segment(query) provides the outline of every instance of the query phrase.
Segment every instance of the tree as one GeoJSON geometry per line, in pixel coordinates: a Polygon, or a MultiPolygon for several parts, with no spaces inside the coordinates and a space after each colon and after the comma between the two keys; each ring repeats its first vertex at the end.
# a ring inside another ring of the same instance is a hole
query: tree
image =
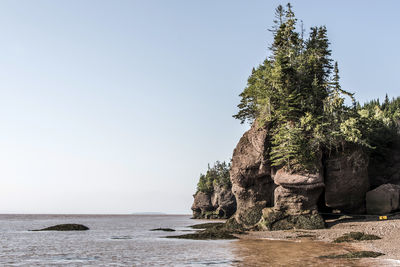
{"type": "Polygon", "coordinates": [[[255,121],[261,125],[268,124],[271,143],[271,151],[269,155],[272,165],[283,167],[289,170],[302,170],[317,171],[320,165],[321,155],[327,151],[336,150],[341,147],[347,142],[368,146],[360,117],[356,110],[356,102],[352,94],[342,89],[339,82],[339,73],[338,64],[332,65],[331,53],[326,27],[311,27],[307,40],[304,40],[304,29],[299,33],[296,29],[297,20],[290,4],[285,7],[278,6],[273,26],[271,31],[274,37],[272,45],[269,47],[270,55],[261,65],[252,70],[247,86],[240,95],[241,100],[238,106],[239,110],[235,117],[243,123],[247,121],[251,123],[255,121]],[[352,100],[352,107],[345,106],[345,96],[352,100]]]}
{"type": "Polygon", "coordinates": [[[199,181],[197,185],[197,191],[208,193],[212,193],[214,190],[214,186],[224,187],[228,189],[231,187],[231,184],[229,172],[230,168],[230,164],[223,162],[216,161],[211,168],[209,164],[206,174],[200,174],[199,181]]]}

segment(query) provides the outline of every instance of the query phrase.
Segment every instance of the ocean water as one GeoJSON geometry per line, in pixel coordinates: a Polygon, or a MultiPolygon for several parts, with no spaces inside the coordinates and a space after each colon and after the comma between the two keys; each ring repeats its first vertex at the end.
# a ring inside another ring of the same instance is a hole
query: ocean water
{"type": "Polygon", "coordinates": [[[171,239],[163,238],[168,235],[178,235],[193,231],[188,226],[208,221],[192,220],[190,216],[172,215],[0,215],[0,266],[322,266],[372,266],[377,262],[354,260],[330,260],[317,258],[320,255],[333,254],[337,248],[331,244],[310,241],[300,242],[264,240],[213,240],[205,241],[193,240],[171,239]],[[90,231],[66,232],[56,232],[52,231],[36,232],[28,231],[34,229],[38,229],[62,223],[74,223],[83,224],[90,227],[90,231]],[[176,229],[176,232],[161,232],[148,230],[159,227],[176,229]]]}

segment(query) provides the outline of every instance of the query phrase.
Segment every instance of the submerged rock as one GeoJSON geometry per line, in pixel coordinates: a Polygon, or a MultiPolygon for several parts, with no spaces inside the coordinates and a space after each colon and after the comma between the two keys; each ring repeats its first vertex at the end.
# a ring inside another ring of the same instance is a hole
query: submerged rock
{"type": "Polygon", "coordinates": [[[392,184],[384,184],[373,190],[367,192],[366,197],[366,205],[368,214],[381,214],[379,215],[387,214],[399,208],[399,204],[400,186],[392,184]]]}
{"type": "Polygon", "coordinates": [[[172,232],[176,230],[169,228],[168,228],[156,228],[149,230],[152,231],[159,231],[172,232]]]}
{"type": "Polygon", "coordinates": [[[89,228],[87,226],[79,224],[61,224],[37,230],[31,230],[34,231],[82,231],[89,230],[89,228]]]}

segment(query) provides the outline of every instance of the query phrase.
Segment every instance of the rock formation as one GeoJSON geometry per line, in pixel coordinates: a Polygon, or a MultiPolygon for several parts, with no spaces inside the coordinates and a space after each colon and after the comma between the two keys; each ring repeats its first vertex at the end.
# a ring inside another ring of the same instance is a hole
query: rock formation
{"type": "Polygon", "coordinates": [[[266,156],[269,148],[267,140],[267,127],[258,127],[255,122],[252,127],[242,136],[233,153],[230,175],[232,184],[232,190],[237,202],[237,210],[235,216],[237,222],[247,227],[253,226],[260,220],[263,208],[274,206],[273,193],[276,186],[271,177],[271,168],[266,156]]]}
{"type": "Polygon", "coordinates": [[[209,193],[198,191],[194,196],[194,201],[192,207],[193,214],[193,218],[200,219],[216,219],[229,218],[235,213],[236,209],[236,201],[234,196],[230,188],[226,188],[222,186],[215,185],[213,191],[209,193]]]}
{"type": "Polygon", "coordinates": [[[89,227],[79,224],[61,224],[37,230],[30,230],[33,231],[84,231],[89,230],[89,227]]]}
{"type": "Polygon", "coordinates": [[[384,156],[379,157],[375,158],[370,161],[369,170],[370,183],[373,188],[375,188],[383,184],[389,183],[396,184],[400,184],[400,136],[390,144],[390,147],[386,148],[386,152],[384,156]]]}
{"type": "Polygon", "coordinates": [[[369,188],[368,169],[368,155],[359,148],[348,148],[342,153],[337,153],[329,158],[324,162],[325,170],[325,203],[327,207],[340,210],[341,212],[356,213],[365,213],[365,195],[369,188]]]}
{"type": "Polygon", "coordinates": [[[324,222],[322,218],[318,213],[317,208],[317,202],[323,190],[324,185],[323,180],[323,175],[319,172],[314,174],[306,173],[301,174],[297,173],[289,173],[280,168],[274,177],[274,181],[278,186],[275,190],[274,207],[264,209],[263,211],[262,220],[258,223],[258,228],[272,230],[283,230],[295,228],[310,229],[324,228],[324,222]]]}
{"type": "MultiPolygon", "coordinates": [[[[250,129],[242,136],[233,153],[230,175],[232,184],[232,189],[237,201],[237,211],[229,223],[236,224],[248,229],[253,228],[272,230],[298,228],[309,229],[324,228],[324,221],[319,213],[322,208],[326,211],[337,210],[344,213],[361,214],[366,212],[366,194],[370,187],[369,155],[359,146],[346,147],[343,152],[334,153],[321,159],[320,171],[315,173],[289,173],[282,169],[275,170],[271,167],[267,157],[270,147],[268,139],[268,127],[258,127],[255,122],[250,129]]],[[[393,161],[388,163],[394,166],[400,165],[400,152],[392,154],[393,161]]],[[[392,181],[397,179],[397,171],[387,178],[392,181]]]]}
{"type": "Polygon", "coordinates": [[[387,214],[398,209],[399,207],[400,186],[391,184],[384,184],[373,190],[367,192],[366,197],[366,206],[368,214],[377,214],[382,215],[387,214]]]}

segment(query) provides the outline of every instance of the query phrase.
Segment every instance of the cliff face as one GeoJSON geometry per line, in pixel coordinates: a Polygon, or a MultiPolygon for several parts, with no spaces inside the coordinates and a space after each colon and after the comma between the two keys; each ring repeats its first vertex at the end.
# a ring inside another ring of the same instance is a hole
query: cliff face
{"type": "MultiPolygon", "coordinates": [[[[289,173],[284,170],[272,168],[268,158],[270,146],[268,138],[268,127],[260,127],[254,123],[250,129],[243,135],[233,152],[231,167],[229,172],[232,185],[231,189],[215,186],[212,193],[197,192],[194,196],[194,202],[192,207],[194,218],[233,218],[229,221],[248,229],[272,230],[297,228],[310,229],[324,228],[324,221],[320,213],[325,212],[339,211],[343,213],[362,214],[367,212],[366,206],[374,207],[377,197],[366,198],[367,193],[371,192],[371,197],[378,194],[368,190],[386,184],[400,185],[400,134],[393,142],[383,158],[376,158],[368,156],[360,146],[349,146],[342,152],[334,152],[321,158],[321,165],[316,173],[289,173]]],[[[387,187],[383,186],[378,190],[380,195],[387,195],[391,192],[382,190],[387,187]]],[[[385,204],[389,205],[393,202],[391,197],[385,204]]]]}
{"type": "Polygon", "coordinates": [[[367,155],[359,148],[352,148],[343,153],[339,153],[330,157],[324,162],[325,168],[325,205],[333,209],[337,209],[343,212],[361,214],[365,212],[365,197],[370,185],[369,186],[368,166],[369,160],[367,155]]]}
{"type": "Polygon", "coordinates": [[[321,160],[320,170],[315,173],[288,173],[282,169],[276,170],[272,168],[266,156],[269,150],[268,137],[268,128],[254,125],[241,138],[233,153],[230,175],[232,184],[232,189],[237,201],[237,210],[234,216],[235,221],[246,228],[255,228],[272,230],[298,228],[309,229],[324,228],[324,221],[319,213],[321,209],[328,210],[338,209],[342,212],[365,213],[365,200],[366,194],[369,189],[368,164],[368,156],[358,147],[349,148],[345,152],[336,154],[321,160]]]}
{"type": "Polygon", "coordinates": [[[198,191],[194,196],[194,201],[192,207],[193,214],[193,218],[200,219],[226,219],[230,217],[235,213],[236,209],[236,201],[234,196],[230,188],[226,188],[222,186],[215,185],[212,193],[206,193],[198,191]]]}
{"type": "Polygon", "coordinates": [[[272,170],[268,161],[266,158],[268,146],[267,139],[267,127],[259,128],[254,124],[249,131],[244,134],[240,140],[233,153],[230,175],[232,184],[232,189],[237,201],[237,210],[235,214],[235,218],[237,222],[247,227],[252,226],[260,220],[262,208],[273,206],[274,202],[273,197],[273,193],[276,186],[271,177],[272,170]]]}

